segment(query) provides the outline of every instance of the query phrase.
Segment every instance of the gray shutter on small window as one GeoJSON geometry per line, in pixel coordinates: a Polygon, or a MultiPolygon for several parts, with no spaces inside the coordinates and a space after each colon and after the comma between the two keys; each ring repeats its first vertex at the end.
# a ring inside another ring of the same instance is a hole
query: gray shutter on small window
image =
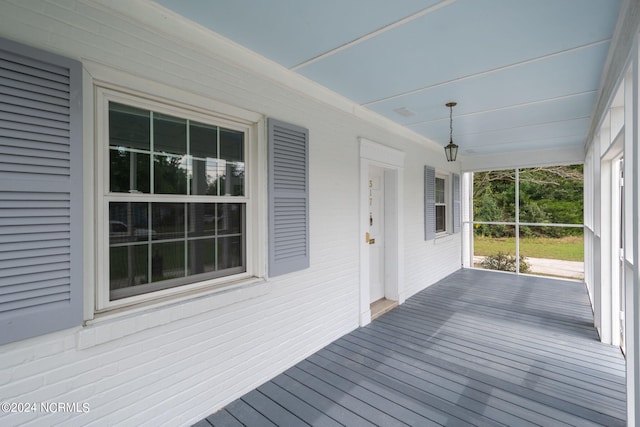
{"type": "Polygon", "coordinates": [[[268,157],[269,249],[269,276],[275,276],[309,268],[308,171],[308,130],[297,126],[270,119],[268,119],[268,157]]]}
{"type": "Polygon", "coordinates": [[[81,63],[6,40],[0,40],[0,340],[2,344],[80,325],[83,319],[82,272],[82,190],[81,63]]]}
{"type": "Polygon", "coordinates": [[[453,210],[453,233],[457,233],[460,232],[461,222],[461,215],[460,178],[459,174],[452,174],[453,210]]]}
{"type": "Polygon", "coordinates": [[[436,233],[436,213],[435,204],[436,200],[435,189],[435,170],[433,167],[425,166],[424,171],[424,218],[425,240],[434,240],[436,233]]]}

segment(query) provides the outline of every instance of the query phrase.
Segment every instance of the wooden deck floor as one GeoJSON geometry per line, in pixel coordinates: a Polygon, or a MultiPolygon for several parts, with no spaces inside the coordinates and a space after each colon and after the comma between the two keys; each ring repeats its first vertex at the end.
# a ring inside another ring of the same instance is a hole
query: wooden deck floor
{"type": "Polygon", "coordinates": [[[618,349],[599,343],[592,324],[592,316],[586,291],[581,283],[512,275],[476,270],[461,270],[413,297],[395,309],[338,340],[260,387],[196,424],[201,426],[294,426],[303,425],[326,426],[466,425],[485,426],[561,426],[625,426],[624,360],[618,349]]]}

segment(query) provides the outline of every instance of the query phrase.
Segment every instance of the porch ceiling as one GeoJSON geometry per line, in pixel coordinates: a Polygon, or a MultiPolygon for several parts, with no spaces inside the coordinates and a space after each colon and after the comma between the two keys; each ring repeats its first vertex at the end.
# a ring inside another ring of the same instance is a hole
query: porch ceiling
{"type": "Polygon", "coordinates": [[[617,0],[482,0],[407,0],[390,2],[386,0],[330,0],[316,1],[282,0],[257,1],[253,0],[156,0],[159,4],[256,52],[444,146],[449,140],[449,112],[445,105],[449,101],[459,102],[454,109],[454,142],[460,145],[462,156],[485,155],[503,151],[514,152],[583,146],[586,139],[621,1],[617,0]]]}

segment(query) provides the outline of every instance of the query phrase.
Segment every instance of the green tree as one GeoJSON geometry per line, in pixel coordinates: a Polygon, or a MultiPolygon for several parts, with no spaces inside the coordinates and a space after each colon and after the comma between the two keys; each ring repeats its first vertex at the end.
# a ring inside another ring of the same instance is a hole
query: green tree
{"type": "MultiPolygon", "coordinates": [[[[488,187],[482,194],[474,207],[475,221],[492,222],[498,222],[503,221],[504,215],[502,208],[500,207],[491,187],[488,187]]],[[[506,226],[500,225],[479,224],[476,228],[476,234],[491,237],[501,237],[507,234],[506,226]]]]}

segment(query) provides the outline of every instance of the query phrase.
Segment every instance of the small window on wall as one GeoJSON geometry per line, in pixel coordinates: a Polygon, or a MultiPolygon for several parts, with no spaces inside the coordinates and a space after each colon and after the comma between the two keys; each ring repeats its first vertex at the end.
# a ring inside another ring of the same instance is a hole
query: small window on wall
{"type": "Polygon", "coordinates": [[[133,297],[137,302],[145,295],[188,285],[199,284],[217,279],[234,278],[247,273],[247,213],[249,200],[245,186],[248,126],[148,101],[105,93],[104,129],[108,129],[102,146],[109,152],[105,163],[108,179],[104,199],[107,238],[103,242],[108,265],[98,290],[100,300],[99,308],[108,308],[133,297]]]}
{"type": "Polygon", "coordinates": [[[446,228],[447,220],[446,193],[446,182],[445,178],[439,177],[435,177],[435,191],[436,229],[436,233],[443,233],[447,231],[447,226],[446,228]]]}
{"type": "Polygon", "coordinates": [[[459,232],[460,208],[460,202],[459,175],[455,174],[448,174],[444,172],[437,172],[435,168],[425,164],[424,173],[424,221],[425,241],[433,240],[437,237],[441,237],[447,234],[459,232]]]}

